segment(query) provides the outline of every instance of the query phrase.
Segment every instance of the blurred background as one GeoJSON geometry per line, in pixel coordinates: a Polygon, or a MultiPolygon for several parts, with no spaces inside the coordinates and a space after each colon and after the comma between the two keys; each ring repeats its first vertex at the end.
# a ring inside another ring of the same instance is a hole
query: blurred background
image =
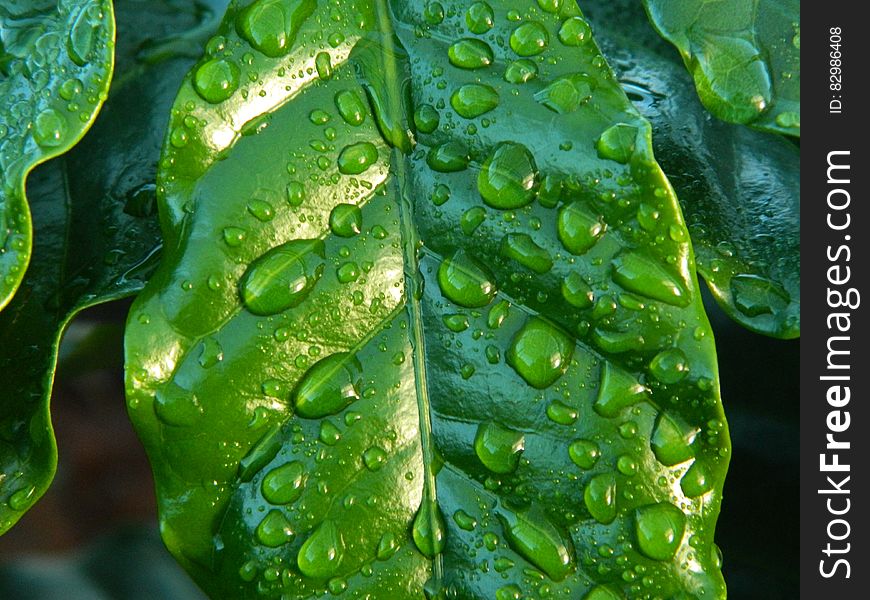
{"type": "MultiPolygon", "coordinates": [[[[145,454],[126,415],[123,392],[122,357],[123,326],[129,301],[94,308],[77,318],[64,338],[52,402],[52,413],[60,454],[57,476],[47,495],[0,540],[0,598],[20,600],[72,600],[133,599],[190,600],[204,598],[163,547],[157,531],[153,482],[145,454]]],[[[730,600],[783,600],[798,598],[798,537],[799,527],[798,478],[799,342],[775,340],[751,333],[734,324],[707,295],[705,301],[716,337],[724,403],[731,430],[734,450],[717,532],[730,600]]]]}

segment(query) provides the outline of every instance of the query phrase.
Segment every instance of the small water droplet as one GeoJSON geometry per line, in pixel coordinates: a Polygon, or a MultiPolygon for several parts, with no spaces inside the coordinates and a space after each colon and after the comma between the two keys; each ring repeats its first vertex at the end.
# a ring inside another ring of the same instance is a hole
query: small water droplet
{"type": "Polygon", "coordinates": [[[228,99],[238,88],[240,76],[239,67],[234,63],[222,58],[208,60],[197,68],[194,75],[194,87],[198,94],[209,103],[216,104],[228,99]]]}
{"type": "Polygon", "coordinates": [[[538,317],[529,318],[513,339],[507,353],[507,362],[528,384],[538,389],[543,389],[553,384],[568,369],[574,350],[574,343],[570,337],[546,321],[538,317]]]}
{"type": "Polygon", "coordinates": [[[499,96],[497,91],[493,87],[483,84],[466,84],[457,89],[452,95],[450,100],[451,105],[458,114],[467,119],[472,119],[478,117],[491,111],[497,107],[499,103],[499,96]]]}
{"type": "Polygon", "coordinates": [[[514,260],[521,265],[539,274],[549,273],[553,266],[553,260],[547,250],[537,244],[527,233],[512,233],[505,236],[501,241],[500,250],[501,255],[514,260]]]}
{"type": "Polygon", "coordinates": [[[432,148],[427,155],[427,165],[432,169],[436,171],[445,173],[462,171],[468,168],[470,158],[468,149],[462,142],[456,141],[448,141],[432,148]]]}
{"type": "Polygon", "coordinates": [[[680,509],[669,503],[659,503],[638,508],[635,512],[635,532],[640,552],[652,559],[662,561],[672,559],[681,543],[686,528],[686,517],[680,509]]]}
{"type": "Polygon", "coordinates": [[[425,497],[414,519],[412,530],[412,536],[415,544],[421,553],[428,558],[433,558],[443,551],[446,543],[446,525],[438,505],[425,497]]]}
{"type": "Polygon", "coordinates": [[[559,239],[568,251],[576,255],[582,255],[592,248],[604,233],[605,227],[600,218],[591,213],[578,203],[574,202],[565,206],[559,211],[557,229],[559,239]]]}
{"type": "Polygon", "coordinates": [[[689,371],[688,360],[685,354],[678,348],[671,348],[661,352],[654,357],[650,363],[649,368],[652,375],[659,381],[666,384],[673,384],[677,383],[686,377],[689,371]]]}
{"type": "Polygon", "coordinates": [[[272,470],[264,477],[261,486],[263,497],[269,502],[276,505],[293,503],[301,497],[306,480],[305,469],[300,461],[291,461],[272,470]]]}
{"type": "Polygon", "coordinates": [[[32,135],[37,144],[45,148],[53,148],[62,144],[67,130],[67,123],[64,117],[55,110],[51,108],[47,108],[38,114],[33,124],[32,135]]]}
{"type": "Polygon", "coordinates": [[[483,164],[477,182],[479,192],[486,203],[496,209],[509,210],[520,208],[530,203],[534,198],[534,190],[537,174],[537,167],[533,157],[525,146],[512,142],[504,142],[497,146],[483,164]]]}
{"type": "Polygon", "coordinates": [[[611,473],[601,473],[591,478],[584,489],[584,503],[588,511],[597,522],[604,524],[609,524],[616,518],[617,510],[616,501],[617,495],[615,474],[611,473]]]}
{"type": "Polygon", "coordinates": [[[600,449],[597,443],[593,441],[582,439],[578,439],[571,443],[568,449],[570,460],[579,467],[587,470],[593,468],[598,461],[601,455],[600,449]]]}
{"type": "Polygon", "coordinates": [[[690,298],[685,285],[681,282],[677,278],[651,259],[638,253],[629,251],[621,254],[612,260],[614,281],[627,290],[642,296],[654,299],[675,306],[684,307],[689,304],[690,298]]]}
{"type": "Polygon", "coordinates": [[[414,122],[416,127],[419,132],[428,134],[434,132],[438,127],[440,120],[440,116],[437,110],[431,104],[422,104],[416,109],[414,116],[414,122]]]}
{"type": "Polygon", "coordinates": [[[333,233],[341,237],[348,238],[352,237],[360,233],[362,225],[362,210],[357,206],[352,204],[340,203],[333,208],[330,214],[329,221],[330,227],[333,233]]]}
{"type": "Polygon", "coordinates": [[[357,175],[363,173],[377,161],[378,157],[378,151],[376,146],[369,142],[360,142],[345,147],[341,152],[338,158],[338,167],[341,174],[357,175]]]}
{"type": "Polygon", "coordinates": [[[279,547],[294,540],[296,536],[290,523],[281,511],[277,509],[273,509],[265,516],[259,524],[256,530],[256,534],[259,542],[268,547],[274,548],[279,547]]]}
{"type": "Polygon", "coordinates": [[[558,36],[561,42],[567,46],[579,46],[585,41],[591,38],[591,30],[587,22],[582,18],[578,16],[574,16],[566,19],[561,25],[558,36]]]}
{"type": "Polygon", "coordinates": [[[568,426],[572,425],[577,421],[579,414],[576,408],[569,406],[558,400],[553,400],[548,406],[546,412],[547,415],[550,420],[558,424],[568,426]]]}
{"type": "Polygon", "coordinates": [[[549,35],[545,27],[540,23],[535,21],[531,21],[518,26],[512,33],[510,37],[510,46],[513,51],[520,56],[525,57],[538,55],[545,50],[549,42],[549,35]]]}
{"type": "Polygon", "coordinates": [[[490,422],[479,425],[474,442],[475,452],[482,463],[490,470],[499,474],[506,474],[514,472],[518,466],[519,460],[525,446],[525,439],[523,433],[503,426],[494,422],[490,422]]]}
{"type": "Polygon", "coordinates": [[[672,466],[686,461],[695,456],[691,446],[698,429],[691,428],[663,411],[658,417],[651,438],[651,447],[658,461],[667,466],[672,466]]]}
{"type": "Polygon", "coordinates": [[[538,67],[532,60],[526,59],[519,59],[509,63],[505,70],[504,78],[508,83],[517,84],[521,84],[526,83],[537,77],[538,71],[538,67]]]}
{"type": "Polygon", "coordinates": [[[494,278],[486,267],[468,255],[463,250],[459,250],[442,262],[438,270],[437,277],[442,294],[454,303],[467,308],[478,308],[488,305],[497,292],[494,278]]]}
{"type": "Polygon", "coordinates": [[[365,105],[356,92],[351,90],[342,90],[335,95],[335,104],[343,120],[347,123],[353,126],[361,125],[364,121],[366,116],[366,109],[365,105]]]}
{"type": "Polygon", "coordinates": [[[289,51],[302,24],[313,12],[316,7],[316,0],[298,0],[278,2],[274,0],[257,0],[242,10],[236,20],[236,29],[239,35],[251,44],[251,46],[268,57],[275,58],[285,55],[289,51]]]}
{"type": "Polygon", "coordinates": [[[621,123],[612,126],[603,132],[596,143],[597,154],[600,158],[612,160],[623,164],[628,163],[635,151],[637,142],[638,128],[632,125],[621,123]]]}
{"type": "Polygon", "coordinates": [[[494,57],[492,49],[487,43],[482,40],[471,38],[464,38],[452,44],[448,50],[448,56],[450,61],[454,66],[465,69],[478,69],[489,66],[493,61],[494,57]]]}
{"type": "Polygon", "coordinates": [[[466,12],[466,24],[470,32],[480,35],[488,32],[494,26],[494,12],[491,6],[487,2],[479,1],[472,4],[466,12]]]}
{"type": "Polygon", "coordinates": [[[562,581],[573,571],[572,552],[569,541],[542,515],[537,514],[529,515],[502,508],[498,511],[498,517],[504,527],[508,542],[514,550],[555,581],[562,581]]]}

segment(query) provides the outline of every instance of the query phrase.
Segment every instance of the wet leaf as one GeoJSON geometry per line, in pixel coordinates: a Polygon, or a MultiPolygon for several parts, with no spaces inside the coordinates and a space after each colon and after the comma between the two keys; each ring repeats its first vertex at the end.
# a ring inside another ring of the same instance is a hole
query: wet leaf
{"type": "Polygon", "coordinates": [[[88,307],[131,295],[141,289],[155,267],[160,243],[155,194],[156,166],[172,100],[184,75],[200,51],[202,36],[196,31],[220,15],[227,3],[217,0],[210,6],[192,2],[143,3],[121,0],[116,3],[120,40],[115,81],[110,96],[92,130],[72,151],[35,169],[27,183],[35,230],[33,260],[17,295],[0,315],[0,369],[3,385],[0,394],[0,500],[0,532],[9,528],[39,499],[53,478],[58,458],[48,410],[60,336],[77,313],[88,307]]]}
{"type": "Polygon", "coordinates": [[[659,596],[725,596],[713,534],[730,447],[719,396],[713,339],[700,300],[688,236],[673,191],[653,158],[649,124],[636,112],[590,37],[588,25],[573,3],[521,1],[478,3],[363,1],[337,4],[259,0],[234,4],[177,97],[157,180],[165,246],[161,266],[132,307],[126,337],[128,409],[154,465],[163,537],[172,552],[212,597],[308,597],[329,592],[396,598],[513,598],[551,594],[575,598],[635,598],[648,586],[659,596]],[[458,91],[469,85],[486,86],[481,94],[458,91]]]}
{"type": "Polygon", "coordinates": [[[112,4],[109,0],[79,0],[22,2],[8,1],[0,2],[0,310],[7,305],[22,281],[31,258],[33,231],[30,211],[25,194],[25,179],[34,166],[66,151],[78,141],[91,125],[106,96],[112,74],[115,27],[112,4]]]}
{"type": "Polygon", "coordinates": [[[719,304],[732,318],[753,331],[782,338],[798,337],[800,330],[800,149],[789,141],[754,130],[709,119],[675,53],[649,30],[643,10],[632,1],[591,2],[587,14],[596,27],[596,34],[631,99],[652,125],[655,155],[675,189],[688,224],[698,268],[719,304]]]}
{"type": "Polygon", "coordinates": [[[728,2],[705,0],[644,0],[650,20],[662,36],[677,47],[693,77],[699,97],[709,111],[722,120],[735,123],[749,124],[762,130],[800,136],[800,0],[739,0],[728,2]]]}

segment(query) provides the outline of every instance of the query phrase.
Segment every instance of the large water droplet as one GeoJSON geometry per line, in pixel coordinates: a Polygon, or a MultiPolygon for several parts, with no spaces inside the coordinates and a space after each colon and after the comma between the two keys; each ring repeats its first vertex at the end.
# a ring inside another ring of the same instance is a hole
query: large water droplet
{"type": "Polygon", "coordinates": [[[274,508],[261,521],[256,530],[256,534],[259,541],[265,546],[275,548],[287,543],[291,542],[296,538],[291,524],[280,510],[274,508]]]}
{"type": "Polygon", "coordinates": [[[445,173],[452,172],[458,172],[467,169],[470,159],[468,148],[462,142],[456,141],[448,141],[432,148],[427,155],[427,165],[432,169],[436,171],[445,173]]]}
{"type": "Polygon", "coordinates": [[[236,64],[225,59],[211,59],[199,66],[194,75],[194,87],[198,94],[206,101],[214,104],[219,103],[229,98],[238,88],[240,76],[240,70],[236,64]]]}
{"type": "Polygon", "coordinates": [[[481,84],[467,84],[462,86],[452,94],[450,101],[453,108],[459,115],[467,119],[472,119],[491,111],[499,105],[499,96],[497,91],[492,86],[481,84]]]}
{"type": "Polygon", "coordinates": [[[438,506],[427,498],[424,498],[420,508],[415,516],[412,529],[412,536],[415,544],[421,553],[428,558],[433,558],[443,551],[446,543],[446,525],[440,510],[438,506]]]}
{"type": "Polygon", "coordinates": [[[636,126],[620,123],[612,126],[602,133],[596,144],[597,151],[600,158],[612,160],[624,164],[628,162],[635,151],[638,131],[636,126]]]}
{"type": "Polygon", "coordinates": [[[507,539],[512,548],[555,581],[562,581],[573,570],[572,553],[568,540],[541,514],[528,515],[503,508],[498,511],[498,516],[505,530],[507,539]]]}
{"type": "Polygon", "coordinates": [[[602,473],[591,478],[584,490],[584,503],[587,509],[595,520],[603,524],[609,524],[616,518],[617,510],[616,501],[617,495],[615,474],[611,473],[602,473]]]}
{"type": "Polygon", "coordinates": [[[272,58],[282,56],[290,50],[301,25],[313,12],[316,7],[316,0],[257,0],[240,12],[236,22],[236,29],[239,35],[251,44],[255,49],[272,58]]]}
{"type": "Polygon", "coordinates": [[[306,478],[305,470],[302,463],[298,461],[291,461],[272,470],[264,477],[261,486],[263,497],[272,504],[288,504],[296,501],[302,494],[306,478]]]}
{"type": "Polygon", "coordinates": [[[541,318],[535,317],[529,319],[517,333],[513,339],[507,353],[507,361],[528,384],[540,390],[553,384],[568,369],[574,350],[574,342],[569,336],[541,318]]]}
{"type": "Polygon", "coordinates": [[[685,531],[686,517],[680,509],[669,503],[660,503],[637,508],[635,515],[635,532],[640,552],[652,559],[662,561],[672,559],[681,543],[685,531]]]}
{"type": "Polygon", "coordinates": [[[358,126],[364,122],[366,114],[366,109],[365,105],[356,92],[352,90],[342,90],[335,95],[335,104],[341,116],[345,122],[353,126],[358,126]]]}
{"type": "Polygon", "coordinates": [[[466,24],[470,32],[480,35],[488,32],[494,26],[494,12],[491,6],[486,2],[480,1],[472,4],[468,9],[466,13],[466,24]]]}
{"type": "Polygon", "coordinates": [[[501,240],[500,251],[501,255],[511,259],[539,274],[543,274],[549,272],[553,266],[553,260],[547,250],[537,244],[527,233],[509,233],[501,240]]]}
{"type": "Polygon", "coordinates": [[[437,273],[439,286],[443,295],[456,304],[468,308],[479,308],[487,305],[495,295],[497,291],[493,276],[486,267],[468,255],[463,250],[459,250],[442,262],[437,273]]]}
{"type": "Polygon", "coordinates": [[[495,208],[507,210],[517,209],[530,203],[534,197],[534,187],[537,175],[537,167],[531,154],[525,146],[512,142],[506,142],[498,145],[482,165],[478,180],[478,189],[485,202],[495,208]]]}
{"type": "Polygon", "coordinates": [[[32,135],[37,144],[45,148],[53,148],[62,144],[67,130],[67,123],[63,116],[55,110],[51,108],[47,108],[38,114],[33,124],[32,135]]]}
{"type": "Polygon", "coordinates": [[[314,579],[327,579],[337,574],[345,553],[345,543],[339,530],[331,520],[323,521],[301,547],[297,559],[297,564],[301,574],[314,579]]]}
{"type": "Polygon", "coordinates": [[[362,225],[362,211],[357,205],[342,203],[335,206],[330,213],[329,222],[332,232],[338,236],[347,238],[352,237],[360,233],[362,225]]]}
{"type": "Polygon", "coordinates": [[[362,374],[362,366],[354,355],[344,352],[339,352],[320,360],[307,370],[292,393],[297,414],[305,418],[320,418],[338,413],[360,397],[359,392],[362,374]]]}
{"type": "Polygon", "coordinates": [[[428,134],[434,132],[438,127],[440,120],[440,116],[437,110],[431,104],[422,104],[416,109],[414,116],[414,122],[416,127],[419,132],[428,134]]]}
{"type": "Polygon", "coordinates": [[[593,407],[596,412],[605,417],[615,417],[624,408],[635,404],[647,398],[647,389],[636,380],[633,376],[608,362],[603,365],[598,395],[593,407]]]}
{"type": "Polygon", "coordinates": [[[539,22],[532,21],[524,23],[516,28],[512,33],[510,37],[510,46],[515,53],[524,57],[533,56],[539,54],[545,50],[549,42],[549,35],[545,27],[539,22]]]}
{"type": "Polygon", "coordinates": [[[511,473],[516,470],[525,444],[523,433],[500,425],[494,422],[490,422],[479,425],[474,443],[475,452],[483,464],[490,470],[496,473],[503,474],[511,473]]]}
{"type": "Polygon", "coordinates": [[[572,442],[568,449],[570,459],[579,467],[585,469],[592,469],[598,461],[601,455],[600,449],[597,443],[591,440],[579,439],[572,442]]]}
{"type": "Polygon", "coordinates": [[[341,174],[357,175],[363,173],[377,161],[378,157],[378,151],[376,146],[369,142],[361,142],[344,147],[338,158],[338,167],[341,174]]]}
{"type": "Polygon", "coordinates": [[[559,239],[568,251],[576,255],[583,254],[593,247],[603,234],[605,227],[599,218],[591,213],[579,204],[575,202],[565,206],[559,212],[557,228],[559,239]]]}
{"type": "Polygon", "coordinates": [[[240,282],[240,295],[247,309],[256,315],[272,315],[297,305],[307,297],[320,277],[324,268],[325,246],[321,240],[293,240],[271,250],[253,262],[246,271],[240,282]]]}
{"type": "Polygon", "coordinates": [[[678,348],[671,348],[663,351],[656,355],[650,363],[650,373],[659,381],[666,384],[676,384],[687,376],[689,370],[687,356],[678,348]]]}
{"type": "Polygon", "coordinates": [[[658,417],[651,438],[651,446],[656,457],[661,463],[667,466],[672,466],[683,462],[693,457],[694,453],[691,446],[697,431],[680,422],[675,418],[662,411],[658,417]]]}
{"type": "Polygon", "coordinates": [[[567,46],[579,46],[585,41],[591,38],[591,29],[587,22],[582,18],[578,16],[574,16],[566,19],[561,25],[558,36],[561,42],[567,46]]]}
{"type": "Polygon", "coordinates": [[[625,289],[634,293],[676,306],[684,307],[688,305],[691,300],[685,285],[661,266],[646,256],[633,252],[624,252],[612,261],[613,269],[613,279],[625,289]]]}
{"type": "Polygon", "coordinates": [[[479,69],[490,65],[493,61],[493,52],[490,46],[485,42],[481,40],[472,38],[464,38],[452,44],[448,50],[448,56],[450,61],[454,66],[465,69],[479,69]]]}

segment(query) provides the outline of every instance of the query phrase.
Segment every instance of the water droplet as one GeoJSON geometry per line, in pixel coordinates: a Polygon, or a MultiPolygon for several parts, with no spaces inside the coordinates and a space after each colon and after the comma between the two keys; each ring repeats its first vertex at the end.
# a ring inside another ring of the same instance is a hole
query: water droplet
{"type": "Polygon", "coordinates": [[[569,304],[577,308],[583,309],[592,306],[594,297],[592,289],[577,272],[571,272],[563,281],[561,287],[561,291],[564,298],[569,304]]]}
{"type": "Polygon", "coordinates": [[[505,474],[514,472],[518,465],[520,457],[525,447],[524,434],[493,422],[489,422],[479,425],[474,443],[475,452],[482,463],[490,470],[496,473],[505,474]]]}
{"type": "Polygon", "coordinates": [[[549,419],[558,424],[568,426],[573,425],[577,420],[579,415],[578,410],[558,400],[553,400],[548,406],[546,412],[549,419]]]}
{"type": "Polygon", "coordinates": [[[614,281],[627,290],[642,296],[650,298],[676,306],[684,307],[689,304],[690,298],[685,286],[661,266],[646,256],[633,252],[623,252],[612,261],[614,281]]]}
{"type": "Polygon", "coordinates": [[[592,97],[592,89],[587,77],[582,74],[561,77],[555,80],[546,87],[533,95],[535,100],[558,114],[568,114],[577,110],[592,97]]]}
{"type": "Polygon", "coordinates": [[[438,184],[435,188],[432,195],[432,201],[435,206],[440,206],[446,203],[449,199],[451,195],[451,191],[449,187],[443,184],[438,184]]]}
{"type": "Polygon", "coordinates": [[[440,116],[437,110],[430,104],[421,104],[415,112],[414,117],[415,125],[418,131],[428,134],[434,132],[438,127],[440,120],[440,116]]]}
{"type": "Polygon", "coordinates": [[[225,59],[211,59],[199,66],[194,75],[194,86],[198,94],[209,103],[216,104],[228,99],[238,88],[240,76],[240,70],[236,64],[225,59]]]}
{"type": "Polygon", "coordinates": [[[785,112],[778,114],[775,120],[776,124],[785,128],[800,128],[800,114],[795,112],[785,112]]]}
{"type": "Polygon", "coordinates": [[[247,208],[248,212],[257,219],[262,222],[266,222],[271,221],[274,217],[274,210],[271,204],[265,200],[253,199],[248,203],[247,208]]]}
{"type": "Polygon", "coordinates": [[[477,526],[477,521],[474,517],[463,510],[459,509],[454,513],[453,518],[458,527],[466,531],[473,531],[477,526]]]}
{"type": "Polygon", "coordinates": [[[542,514],[529,515],[502,508],[497,514],[505,530],[508,542],[514,550],[555,581],[563,581],[573,569],[570,544],[542,514]]]}
{"type": "Polygon", "coordinates": [[[453,108],[459,115],[467,119],[472,119],[487,113],[497,107],[499,103],[499,96],[497,91],[492,86],[481,84],[467,84],[462,86],[452,94],[450,101],[453,108]]]}
{"type": "Polygon", "coordinates": [[[190,426],[202,415],[202,408],[196,396],[190,391],[181,387],[173,382],[169,382],[157,391],[154,405],[157,416],[163,423],[173,426],[190,426]]]}
{"type": "Polygon", "coordinates": [[[754,317],[783,310],[788,306],[790,299],[788,292],[779,284],[761,276],[746,274],[740,274],[732,277],[730,286],[736,308],[745,315],[749,317],[754,317]]]}
{"type": "Polygon", "coordinates": [[[35,500],[36,490],[35,486],[29,486],[16,490],[9,498],[9,507],[13,510],[22,511],[28,508],[32,503],[35,500]]]}
{"type": "Polygon", "coordinates": [[[65,81],[59,88],[59,94],[62,99],[69,101],[71,100],[83,91],[83,85],[80,79],[73,78],[65,81]]]}
{"type": "Polygon", "coordinates": [[[593,406],[596,412],[605,417],[615,417],[624,408],[635,404],[647,398],[647,389],[642,385],[631,375],[608,362],[604,364],[601,377],[598,396],[593,406]]]}
{"type": "Polygon", "coordinates": [[[251,263],[240,282],[240,295],[247,309],[256,315],[272,315],[297,305],[307,297],[322,274],[325,245],[321,240],[292,240],[271,250],[251,263]]]}
{"type": "Polygon", "coordinates": [[[297,564],[300,571],[304,576],[316,579],[327,579],[335,576],[338,572],[345,553],[345,543],[339,530],[331,520],[323,521],[301,547],[297,559],[297,564]]]}
{"type": "Polygon", "coordinates": [[[45,148],[53,148],[62,144],[67,130],[67,123],[63,116],[55,110],[51,108],[47,108],[38,114],[33,124],[32,135],[37,144],[45,148]]]}
{"type": "Polygon", "coordinates": [[[290,205],[296,207],[300,206],[304,200],[305,196],[305,189],[302,183],[295,181],[288,183],[286,187],[287,200],[290,205]]]}
{"type": "Polygon", "coordinates": [[[460,227],[465,235],[472,235],[477,228],[486,218],[486,211],[481,207],[473,207],[466,210],[462,215],[460,219],[460,227]]]}
{"type": "Polygon", "coordinates": [[[424,18],[429,25],[437,25],[444,21],[445,11],[443,5],[439,2],[431,2],[426,5],[423,14],[424,18]]]}
{"type": "Polygon", "coordinates": [[[517,584],[509,584],[499,588],[496,592],[495,600],[521,600],[522,596],[522,590],[517,584]]]}
{"type": "Polygon", "coordinates": [[[345,147],[340,154],[338,160],[338,167],[340,172],[344,174],[357,175],[364,172],[378,160],[378,151],[376,146],[369,142],[360,142],[345,147]]]}
{"type": "Polygon", "coordinates": [[[463,250],[459,250],[442,262],[438,270],[438,281],[442,294],[454,303],[467,308],[478,308],[488,305],[497,292],[494,278],[486,267],[468,255],[463,250]]]}
{"type": "Polygon", "coordinates": [[[599,218],[588,211],[578,203],[574,202],[563,207],[559,212],[557,230],[559,239],[568,251],[576,255],[583,254],[593,247],[603,234],[605,227],[599,218]]]}
{"type": "Polygon", "coordinates": [[[493,61],[494,58],[492,49],[487,43],[481,40],[472,38],[464,38],[452,44],[448,50],[448,56],[450,61],[454,66],[465,69],[477,69],[489,66],[493,61]]]}
{"type": "Polygon", "coordinates": [[[378,560],[387,560],[395,554],[399,550],[400,546],[395,534],[391,532],[386,532],[381,538],[379,542],[376,554],[378,560]]]}
{"type": "Polygon", "coordinates": [[[587,22],[582,18],[578,16],[574,16],[566,19],[562,24],[558,35],[561,42],[567,46],[579,46],[585,41],[591,38],[591,30],[587,22]]]}
{"type": "Polygon", "coordinates": [[[467,316],[462,314],[452,314],[443,316],[443,321],[447,328],[454,332],[462,332],[469,328],[469,321],[467,316]]]}
{"type": "Polygon", "coordinates": [[[449,141],[432,148],[427,156],[427,165],[432,169],[439,172],[458,172],[467,169],[470,159],[468,148],[462,142],[456,141],[449,141]]]}
{"type": "Polygon", "coordinates": [[[352,237],[360,233],[362,225],[362,211],[357,205],[342,203],[335,206],[330,213],[329,222],[330,227],[333,233],[341,237],[348,238],[352,237]]]}
{"type": "Polygon", "coordinates": [[[596,144],[597,153],[600,158],[612,160],[623,164],[628,163],[635,151],[637,142],[638,130],[636,126],[620,123],[612,126],[602,133],[596,144]]]}
{"type": "Polygon", "coordinates": [[[324,420],[321,424],[318,439],[324,444],[328,446],[334,446],[341,440],[341,432],[330,420],[324,420]]]}
{"type": "Polygon", "coordinates": [[[319,52],[315,58],[315,68],[320,79],[325,80],[331,79],[333,72],[330,53],[325,52],[319,52]]]}
{"type": "Polygon", "coordinates": [[[231,247],[238,247],[243,243],[246,237],[246,230],[236,227],[228,227],[223,230],[224,242],[231,247]]]}
{"type": "Polygon", "coordinates": [[[652,559],[662,561],[672,559],[681,543],[685,531],[686,517],[680,509],[669,503],[659,503],[638,508],[635,513],[635,532],[640,552],[652,559]]]}
{"type": "Polygon", "coordinates": [[[520,56],[526,57],[538,55],[545,50],[549,42],[549,35],[545,27],[539,22],[532,21],[524,23],[516,28],[512,33],[510,37],[510,46],[514,52],[520,56]]]}
{"type": "Polygon", "coordinates": [[[272,509],[261,521],[256,530],[256,534],[259,542],[268,547],[275,548],[287,543],[292,542],[296,536],[290,523],[281,511],[277,509],[272,509]]]}
{"type": "Polygon", "coordinates": [[[289,51],[302,24],[313,12],[316,7],[316,0],[257,0],[240,12],[236,22],[236,29],[239,35],[250,43],[252,47],[269,57],[276,58],[284,55],[289,51]]]}
{"type": "Polygon", "coordinates": [[[189,135],[187,131],[184,127],[176,127],[172,129],[170,136],[170,142],[174,148],[182,148],[186,146],[189,142],[189,135]]]}
{"type": "Polygon", "coordinates": [[[553,384],[568,369],[574,350],[573,340],[559,329],[540,318],[534,317],[529,319],[517,333],[513,339],[507,353],[507,362],[528,384],[538,389],[543,389],[553,384]]]}
{"type": "Polygon", "coordinates": [[[681,489],[686,496],[690,498],[696,498],[710,491],[713,487],[713,483],[705,466],[700,461],[696,460],[685,473],[680,482],[681,489]]]}
{"type": "Polygon", "coordinates": [[[223,350],[220,343],[215,338],[205,338],[201,344],[200,349],[199,363],[202,367],[207,369],[212,367],[223,360],[223,350]]]}
{"type": "Polygon", "coordinates": [[[672,466],[686,461],[695,456],[691,446],[698,429],[690,428],[665,412],[661,412],[658,417],[651,438],[651,447],[658,461],[667,466],[672,466]]]}
{"type": "Polygon", "coordinates": [[[649,366],[651,374],[659,381],[666,384],[674,384],[680,381],[686,377],[689,371],[688,360],[683,351],[678,348],[671,348],[661,352],[654,357],[649,366]]]}
{"type": "Polygon", "coordinates": [[[337,93],[335,97],[335,104],[341,116],[345,122],[353,126],[358,126],[364,122],[366,114],[366,109],[365,105],[356,92],[351,90],[344,90],[337,93]]]}
{"type": "Polygon", "coordinates": [[[587,470],[593,468],[598,461],[601,455],[600,449],[597,443],[593,441],[582,439],[578,439],[571,443],[568,449],[570,460],[579,467],[587,470]]]}
{"type": "Polygon", "coordinates": [[[533,189],[536,181],[537,167],[532,156],[525,146],[512,142],[506,142],[498,145],[482,165],[478,180],[478,189],[485,202],[492,207],[505,210],[517,209],[530,203],[534,197],[533,189]]]}
{"type": "Polygon", "coordinates": [[[491,6],[486,2],[479,1],[473,4],[469,7],[466,13],[466,24],[470,32],[480,35],[488,32],[494,26],[494,12],[491,6]]]}
{"type": "Polygon", "coordinates": [[[420,508],[415,517],[412,529],[412,536],[415,544],[421,553],[428,558],[433,558],[443,551],[446,543],[446,524],[438,506],[427,498],[424,498],[420,508]]]}
{"type": "Polygon", "coordinates": [[[514,260],[520,264],[539,274],[549,273],[553,266],[553,261],[549,253],[535,242],[527,233],[512,233],[505,236],[501,241],[500,252],[503,256],[514,260]]]}
{"type": "Polygon", "coordinates": [[[381,469],[387,460],[387,454],[382,448],[375,446],[364,451],[362,456],[363,462],[369,471],[377,471],[381,469]]]}
{"type": "Polygon", "coordinates": [[[517,84],[523,84],[537,77],[538,71],[537,65],[532,61],[528,59],[521,59],[510,62],[507,67],[504,74],[504,78],[508,83],[517,84]]]}
{"type": "Polygon", "coordinates": [[[84,66],[89,63],[91,53],[93,49],[98,30],[99,22],[91,14],[91,7],[85,5],[76,18],[69,32],[67,43],[67,50],[71,60],[79,66],[84,66]]]}
{"type": "Polygon", "coordinates": [[[346,352],[338,352],[318,361],[304,374],[293,393],[294,402],[297,414],[305,418],[320,418],[338,413],[360,397],[359,392],[362,373],[362,366],[356,357],[346,352]]]}
{"type": "Polygon", "coordinates": [[[306,474],[302,463],[298,461],[291,461],[272,470],[264,477],[261,486],[261,491],[265,499],[272,504],[286,504],[293,503],[301,497],[306,480],[306,474]]]}
{"type": "Polygon", "coordinates": [[[584,503],[589,512],[596,521],[603,524],[609,524],[616,518],[617,510],[616,502],[617,494],[615,474],[611,473],[602,473],[591,478],[584,490],[584,503]]]}
{"type": "Polygon", "coordinates": [[[348,261],[339,266],[336,273],[340,283],[349,283],[358,279],[360,274],[360,269],[356,262],[348,261]]]}

